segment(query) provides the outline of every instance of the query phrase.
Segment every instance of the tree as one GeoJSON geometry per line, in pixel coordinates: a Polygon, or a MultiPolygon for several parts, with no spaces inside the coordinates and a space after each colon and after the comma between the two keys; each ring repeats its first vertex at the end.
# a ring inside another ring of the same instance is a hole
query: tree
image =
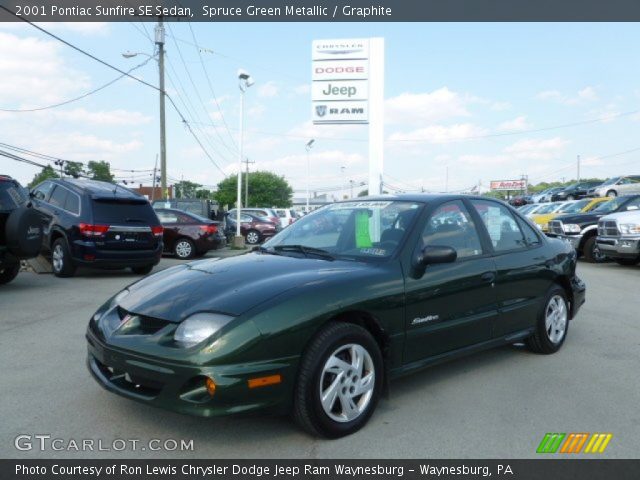
{"type": "Polygon", "coordinates": [[[206,189],[202,188],[204,189],[198,189],[195,194],[195,197],[199,199],[205,199],[214,200],[215,198],[214,194],[215,193],[210,190],[206,189]]]}
{"type": "Polygon", "coordinates": [[[81,162],[66,161],[64,165],[64,174],[76,178],[84,174],[83,165],[81,162]]]}
{"type": "MultiPolygon", "coordinates": [[[[291,206],[291,202],[293,191],[285,178],[268,171],[257,171],[249,174],[249,204],[244,206],[253,206],[285,208],[291,206]]],[[[237,175],[233,175],[225,179],[218,184],[218,189],[214,196],[220,206],[231,205],[235,206],[237,198],[237,175]]],[[[243,189],[243,204],[244,202],[244,188],[243,189]]]]}
{"type": "Polygon", "coordinates": [[[174,191],[177,198],[197,198],[196,192],[201,186],[201,185],[187,180],[183,180],[174,184],[174,191]]]}
{"type": "Polygon", "coordinates": [[[110,164],[105,161],[89,161],[87,167],[87,173],[91,178],[95,180],[99,180],[109,182],[113,182],[114,177],[110,170],[110,164]]]}
{"type": "Polygon", "coordinates": [[[45,180],[51,178],[59,178],[59,176],[53,168],[52,166],[48,165],[43,167],[41,171],[35,175],[31,182],[28,185],[29,188],[32,188],[40,183],[45,180]]]}

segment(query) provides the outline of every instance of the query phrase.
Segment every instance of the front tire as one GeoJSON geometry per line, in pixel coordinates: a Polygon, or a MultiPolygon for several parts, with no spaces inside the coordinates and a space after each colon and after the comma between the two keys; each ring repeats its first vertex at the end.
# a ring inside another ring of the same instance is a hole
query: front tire
{"type": "Polygon", "coordinates": [[[378,344],[368,331],[357,325],[346,323],[330,322],[312,340],[303,356],[294,392],[294,418],[301,427],[313,435],[331,438],[337,438],[354,433],[365,425],[375,410],[382,389],[384,372],[382,355],[378,344]]]}
{"type": "Polygon", "coordinates": [[[66,240],[63,238],[57,238],[52,245],[52,268],[55,276],[64,278],[67,277],[72,277],[76,271],[76,265],[74,264],[70,254],[66,240]]]}
{"type": "Polygon", "coordinates": [[[583,254],[586,261],[590,263],[602,263],[606,261],[606,257],[600,250],[597,245],[596,240],[596,236],[594,235],[587,239],[584,244],[583,249],[583,254]]]}
{"type": "Polygon", "coordinates": [[[569,323],[569,305],[564,289],[555,284],[550,290],[547,295],[543,309],[539,314],[534,334],[526,340],[526,344],[529,349],[535,353],[548,354],[557,352],[561,347],[566,339],[569,323]]]}
{"type": "Polygon", "coordinates": [[[0,284],[6,284],[10,282],[16,278],[20,270],[20,262],[18,261],[12,262],[0,263],[0,284]]]}
{"type": "Polygon", "coordinates": [[[614,198],[618,196],[616,191],[615,190],[611,190],[606,193],[606,196],[610,198],[614,198]]]}

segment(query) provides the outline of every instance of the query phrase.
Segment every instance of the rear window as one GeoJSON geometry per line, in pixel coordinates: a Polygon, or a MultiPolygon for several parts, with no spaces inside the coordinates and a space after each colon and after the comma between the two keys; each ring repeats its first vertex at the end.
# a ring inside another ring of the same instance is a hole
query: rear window
{"type": "Polygon", "coordinates": [[[120,200],[114,199],[101,200],[92,199],[94,218],[94,222],[98,223],[119,224],[138,223],[146,225],[158,225],[159,221],[153,209],[147,202],[134,200],[120,200]]]}

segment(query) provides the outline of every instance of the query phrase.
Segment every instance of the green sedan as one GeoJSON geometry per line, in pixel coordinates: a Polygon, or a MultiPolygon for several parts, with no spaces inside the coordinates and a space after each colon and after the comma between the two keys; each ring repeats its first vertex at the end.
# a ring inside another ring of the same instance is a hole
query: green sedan
{"type": "Polygon", "coordinates": [[[87,331],[89,370],[100,385],[112,392],[149,405],[206,417],[262,411],[289,413],[310,433],[333,438],[351,434],[367,424],[390,380],[444,360],[506,344],[524,342],[533,351],[543,354],[555,353],[565,341],[569,323],[585,300],[585,284],[576,276],[576,253],[566,242],[544,237],[531,222],[503,202],[479,197],[448,195],[398,195],[366,198],[335,203],[308,214],[250,253],[222,260],[212,259],[182,264],[143,278],[108,300],[91,318],[87,331]]]}

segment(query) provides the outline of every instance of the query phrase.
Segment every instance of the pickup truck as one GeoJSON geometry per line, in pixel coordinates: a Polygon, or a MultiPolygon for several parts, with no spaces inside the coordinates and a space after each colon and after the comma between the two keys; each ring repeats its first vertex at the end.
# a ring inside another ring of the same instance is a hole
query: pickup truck
{"type": "Polygon", "coordinates": [[[640,210],[633,210],[624,212],[616,213],[602,217],[598,223],[597,245],[601,253],[622,265],[634,265],[640,263],[640,210]]]}

